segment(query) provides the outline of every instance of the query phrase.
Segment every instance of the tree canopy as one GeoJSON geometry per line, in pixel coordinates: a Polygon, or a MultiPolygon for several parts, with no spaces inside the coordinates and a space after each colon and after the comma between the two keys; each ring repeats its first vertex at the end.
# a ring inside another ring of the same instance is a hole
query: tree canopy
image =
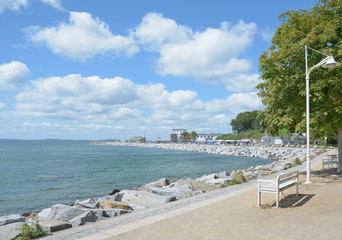
{"type": "Polygon", "coordinates": [[[260,111],[256,110],[255,111],[239,113],[236,118],[231,120],[230,125],[232,126],[232,130],[237,133],[245,132],[249,130],[254,130],[260,132],[264,132],[265,130],[265,125],[261,123],[264,116],[260,111]]]}
{"type": "MultiPolygon", "coordinates": [[[[309,47],[334,57],[337,62],[342,62],[342,0],[321,0],[310,10],[291,10],[279,15],[280,24],[275,33],[270,48],[261,55],[259,62],[260,77],[263,81],[257,87],[260,96],[265,107],[265,122],[268,127],[267,131],[274,136],[280,129],[288,128],[293,132],[306,132],[306,104],[305,57],[304,53],[305,45],[309,47]]],[[[341,171],[342,151],[342,66],[330,71],[318,68],[311,72],[310,77],[310,129],[313,137],[325,136],[332,132],[337,139],[339,150],[339,171],[341,171]]],[[[321,61],[325,56],[309,49],[308,64],[309,69],[321,61]]]]}

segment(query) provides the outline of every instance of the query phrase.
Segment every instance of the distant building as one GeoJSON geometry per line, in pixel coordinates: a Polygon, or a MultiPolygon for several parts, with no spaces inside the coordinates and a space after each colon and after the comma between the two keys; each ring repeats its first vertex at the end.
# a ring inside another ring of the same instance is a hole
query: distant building
{"type": "Polygon", "coordinates": [[[181,134],[181,133],[186,132],[186,129],[180,128],[176,128],[172,129],[172,134],[177,134],[178,140],[179,138],[181,134]]]}
{"type": "Polygon", "coordinates": [[[202,134],[197,134],[197,136],[196,141],[199,142],[204,142],[210,140],[216,140],[218,136],[222,135],[221,134],[217,134],[213,133],[209,134],[205,133],[200,133],[202,134]]]}

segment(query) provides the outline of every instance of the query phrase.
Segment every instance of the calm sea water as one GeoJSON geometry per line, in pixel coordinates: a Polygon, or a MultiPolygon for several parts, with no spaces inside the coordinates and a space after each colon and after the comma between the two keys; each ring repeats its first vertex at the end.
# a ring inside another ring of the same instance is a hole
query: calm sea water
{"type": "Polygon", "coordinates": [[[134,147],[104,146],[91,146],[89,141],[68,141],[46,140],[34,141],[0,140],[0,215],[38,211],[58,203],[71,204],[77,199],[83,200],[92,197],[98,197],[108,194],[114,189],[128,189],[154,181],[164,177],[170,180],[176,180],[189,177],[194,178],[207,174],[223,171],[230,171],[268,163],[270,160],[251,158],[226,156],[189,152],[134,147]]]}

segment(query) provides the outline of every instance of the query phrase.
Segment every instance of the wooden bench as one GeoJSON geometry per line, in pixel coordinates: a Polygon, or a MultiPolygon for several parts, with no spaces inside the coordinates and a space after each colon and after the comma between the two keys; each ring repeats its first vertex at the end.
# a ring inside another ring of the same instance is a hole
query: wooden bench
{"type": "Polygon", "coordinates": [[[299,171],[297,169],[296,171],[292,171],[287,173],[280,174],[278,175],[276,180],[258,180],[258,206],[260,206],[261,200],[261,194],[262,192],[267,193],[271,193],[276,194],[276,206],[278,209],[279,203],[279,193],[293,186],[296,186],[296,196],[298,196],[298,175],[299,171]]]}

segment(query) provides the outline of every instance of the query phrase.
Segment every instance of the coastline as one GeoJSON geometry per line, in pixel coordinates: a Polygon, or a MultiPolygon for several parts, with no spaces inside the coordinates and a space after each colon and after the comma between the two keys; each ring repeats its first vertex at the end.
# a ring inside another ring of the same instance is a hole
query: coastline
{"type": "MultiPolygon", "coordinates": [[[[291,146],[287,145],[279,146],[275,145],[271,146],[267,145],[240,145],[212,144],[172,143],[134,143],[130,142],[108,141],[95,141],[90,143],[93,145],[116,146],[124,146],[141,147],[162,149],[194,152],[198,152],[231,156],[246,157],[259,158],[273,160],[279,160],[294,159],[298,157],[301,161],[306,155],[306,150],[305,146],[291,146]]],[[[310,148],[310,155],[317,155],[318,152],[323,150],[317,148],[310,148]]]]}
{"type": "MultiPolygon", "coordinates": [[[[78,200],[71,206],[60,204],[53,205],[51,208],[45,209],[38,213],[39,220],[46,229],[52,231],[50,220],[61,222],[68,227],[75,227],[121,215],[126,213],[137,212],[167,203],[188,199],[193,196],[200,196],[213,190],[228,186],[230,182],[237,176],[242,174],[247,180],[250,180],[284,170],[294,166],[293,159],[305,156],[305,149],[299,148],[248,146],[230,146],[210,145],[188,144],[134,144],[106,142],[100,142],[105,145],[133,146],[140,147],[161,148],[175,150],[206,152],[212,154],[218,154],[245,157],[244,156],[265,158],[270,157],[277,160],[269,164],[257,166],[231,172],[211,173],[196,179],[183,179],[170,183],[167,179],[163,179],[129,190],[119,190],[111,195],[100,197],[96,199],[78,200]],[[120,202],[125,204],[128,209],[120,209],[117,204],[111,205],[114,203],[120,202]],[[100,207],[101,202],[106,201],[112,202],[109,207],[100,207]],[[65,218],[62,213],[68,212],[67,215],[71,215],[69,211],[73,211],[73,218],[65,218]]],[[[322,151],[319,149],[312,149],[312,154],[316,155],[322,151]]],[[[19,217],[21,223],[23,218],[19,217]]],[[[228,188],[234,187],[230,186],[228,188]]]]}

